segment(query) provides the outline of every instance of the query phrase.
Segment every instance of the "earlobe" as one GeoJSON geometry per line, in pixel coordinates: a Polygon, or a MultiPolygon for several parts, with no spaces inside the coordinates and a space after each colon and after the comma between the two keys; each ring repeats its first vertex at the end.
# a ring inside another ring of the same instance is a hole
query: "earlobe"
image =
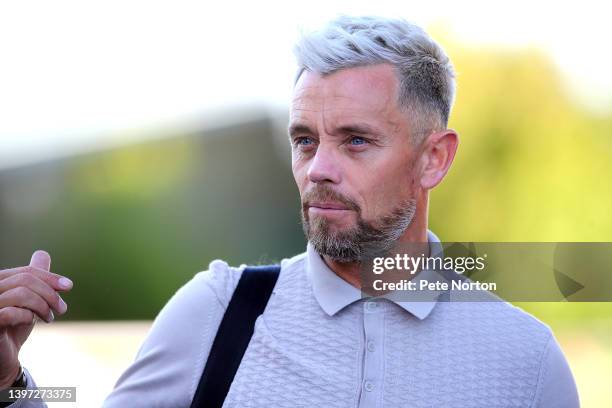
{"type": "Polygon", "coordinates": [[[456,132],[450,129],[432,133],[425,142],[422,157],[424,163],[421,175],[421,187],[426,190],[430,190],[439,184],[447,173],[454,159],[458,144],[458,136],[456,132]]]}

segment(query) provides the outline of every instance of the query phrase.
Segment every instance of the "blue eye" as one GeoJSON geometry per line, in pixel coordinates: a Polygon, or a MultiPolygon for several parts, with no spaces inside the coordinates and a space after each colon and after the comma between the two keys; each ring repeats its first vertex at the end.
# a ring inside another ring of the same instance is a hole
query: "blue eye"
{"type": "Polygon", "coordinates": [[[351,145],[357,146],[366,144],[367,142],[367,140],[361,137],[355,136],[356,137],[352,137],[350,141],[351,145]]]}
{"type": "Polygon", "coordinates": [[[312,140],[311,139],[306,137],[302,137],[296,141],[296,144],[304,146],[307,146],[312,144],[312,140]]]}
{"type": "Polygon", "coordinates": [[[307,137],[301,137],[295,139],[294,144],[300,146],[308,146],[312,144],[313,144],[313,140],[307,137]]]}

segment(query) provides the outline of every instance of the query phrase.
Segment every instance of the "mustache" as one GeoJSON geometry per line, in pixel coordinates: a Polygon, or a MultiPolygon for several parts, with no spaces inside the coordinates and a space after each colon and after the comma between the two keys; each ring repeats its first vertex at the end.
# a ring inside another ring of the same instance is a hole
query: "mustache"
{"type": "Polygon", "coordinates": [[[321,185],[315,187],[310,190],[305,192],[302,197],[302,207],[304,211],[309,207],[312,202],[321,201],[331,201],[340,203],[347,207],[348,209],[360,212],[360,208],[357,203],[348,197],[326,185],[321,185]]]}

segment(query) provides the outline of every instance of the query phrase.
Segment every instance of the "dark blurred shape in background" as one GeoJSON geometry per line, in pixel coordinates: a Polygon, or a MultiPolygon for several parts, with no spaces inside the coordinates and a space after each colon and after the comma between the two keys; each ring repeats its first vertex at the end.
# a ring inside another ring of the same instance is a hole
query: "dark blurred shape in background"
{"type": "Polygon", "coordinates": [[[248,114],[255,118],[247,122],[189,134],[184,134],[7,170],[0,172],[0,260],[3,268],[27,264],[34,249],[45,249],[52,255],[52,271],[70,276],[76,283],[75,290],[64,296],[71,307],[67,319],[151,319],[177,288],[199,271],[206,269],[211,260],[221,258],[233,265],[274,262],[303,251],[305,244],[299,220],[299,197],[291,174],[288,144],[273,120],[263,111],[248,114]],[[282,151],[282,142],[287,143],[287,152],[282,151]]]}

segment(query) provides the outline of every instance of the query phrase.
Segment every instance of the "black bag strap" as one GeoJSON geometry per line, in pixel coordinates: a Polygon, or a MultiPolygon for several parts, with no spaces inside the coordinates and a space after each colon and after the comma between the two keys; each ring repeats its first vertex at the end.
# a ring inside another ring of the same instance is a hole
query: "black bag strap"
{"type": "Polygon", "coordinates": [[[255,320],[263,313],[281,270],[279,265],[245,267],[220,324],[198,386],[191,404],[191,408],[221,408],[254,331],[255,320]]]}

